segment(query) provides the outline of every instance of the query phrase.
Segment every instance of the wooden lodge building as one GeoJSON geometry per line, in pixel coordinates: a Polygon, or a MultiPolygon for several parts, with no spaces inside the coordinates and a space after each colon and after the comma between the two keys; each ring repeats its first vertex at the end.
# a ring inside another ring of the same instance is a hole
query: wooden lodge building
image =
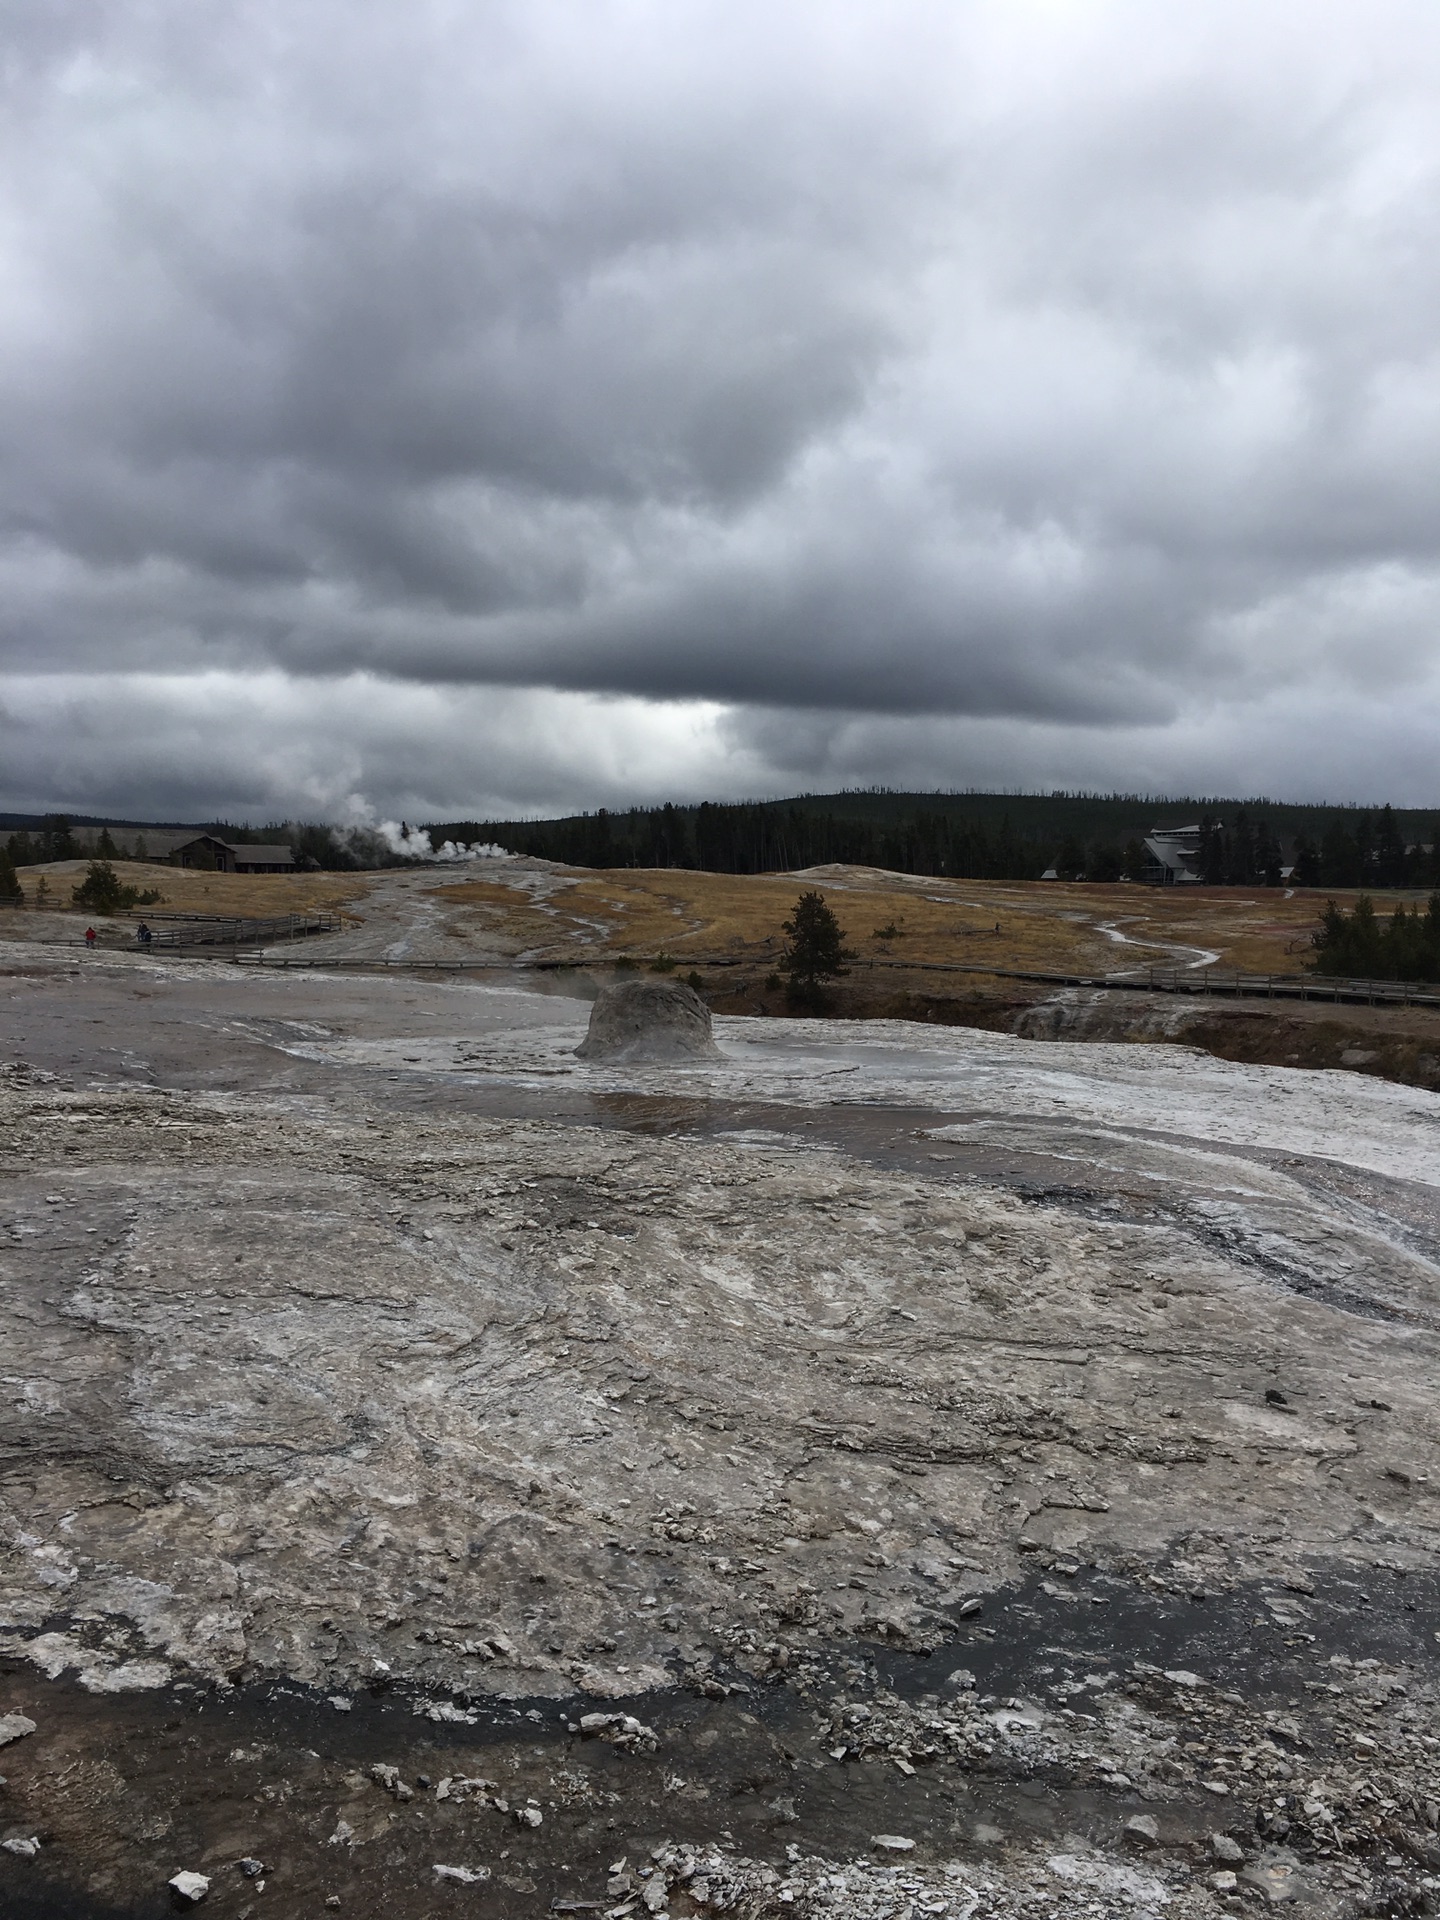
{"type": "Polygon", "coordinates": [[[169,863],[176,866],[234,873],[291,873],[295,866],[293,851],[288,844],[258,844],[230,843],[209,834],[202,834],[180,843],[168,856],[169,863]]]}
{"type": "MultiPolygon", "coordinates": [[[[293,849],[287,844],[230,843],[214,834],[193,829],[176,831],[114,826],[107,829],[118,856],[187,868],[230,873],[290,873],[296,871],[293,849]]],[[[73,839],[92,857],[96,852],[102,829],[95,827],[72,828],[73,839]]]]}

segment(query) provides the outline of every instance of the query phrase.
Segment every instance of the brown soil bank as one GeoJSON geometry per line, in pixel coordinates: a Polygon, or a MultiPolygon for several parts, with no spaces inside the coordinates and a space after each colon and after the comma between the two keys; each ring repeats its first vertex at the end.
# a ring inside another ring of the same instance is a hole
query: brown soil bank
{"type": "MultiPolygon", "coordinates": [[[[1357,1072],[1440,1091],[1440,1014],[1432,1010],[1219,999],[1193,1000],[1129,990],[1051,989],[1008,981],[979,981],[951,993],[919,976],[874,985],[872,977],[850,977],[834,986],[830,1017],[861,1019],[889,1018],[1016,1033],[1027,1038],[1181,1043],[1235,1062],[1357,1072]]],[[[712,991],[718,980],[706,981],[706,996],[717,1013],[792,1015],[784,995],[755,982],[712,991]]]]}

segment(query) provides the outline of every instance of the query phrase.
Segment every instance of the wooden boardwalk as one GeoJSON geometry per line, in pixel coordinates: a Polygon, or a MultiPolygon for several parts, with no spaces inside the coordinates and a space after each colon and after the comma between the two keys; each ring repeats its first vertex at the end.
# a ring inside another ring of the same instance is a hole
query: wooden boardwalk
{"type": "Polygon", "coordinates": [[[135,914],[137,925],[142,921],[152,929],[147,949],[171,951],[222,946],[260,945],[314,935],[340,933],[347,923],[343,914],[312,912],[259,917],[175,914],[135,914]]]}

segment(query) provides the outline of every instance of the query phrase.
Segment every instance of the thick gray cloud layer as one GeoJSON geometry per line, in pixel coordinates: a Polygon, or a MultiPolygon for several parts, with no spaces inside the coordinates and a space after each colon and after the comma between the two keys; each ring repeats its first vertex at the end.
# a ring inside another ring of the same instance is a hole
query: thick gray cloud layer
{"type": "Polygon", "coordinates": [[[2,4],[4,116],[0,124],[0,630],[10,682],[0,697],[0,803],[263,813],[348,806],[462,812],[863,780],[1236,787],[1429,801],[1440,703],[1440,19],[1427,2],[1220,0],[1200,10],[1043,0],[754,3],[243,0],[221,10],[166,0],[56,0],[45,10],[2,4]]]}

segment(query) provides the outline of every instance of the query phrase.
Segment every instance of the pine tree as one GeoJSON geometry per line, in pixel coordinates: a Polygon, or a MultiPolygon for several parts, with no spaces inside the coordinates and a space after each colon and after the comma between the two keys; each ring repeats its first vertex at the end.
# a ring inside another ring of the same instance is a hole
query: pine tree
{"type": "Polygon", "coordinates": [[[1296,835],[1294,846],[1293,881],[1297,887],[1313,887],[1321,884],[1321,863],[1320,856],[1312,841],[1305,834],[1296,835]]]}
{"type": "Polygon", "coordinates": [[[1375,879],[1381,887],[1397,887],[1406,884],[1406,849],[1403,837],[1395,820],[1392,806],[1387,803],[1382,809],[1375,836],[1375,879]]]}
{"type": "Polygon", "coordinates": [[[1223,878],[1225,884],[1250,886],[1263,868],[1259,857],[1256,828],[1244,808],[1237,811],[1231,827],[1225,854],[1223,878]]]}
{"type": "Polygon", "coordinates": [[[75,841],[69,820],[60,814],[45,817],[41,831],[41,858],[45,861],[59,861],[79,858],[81,850],[75,841]]]}
{"type": "Polygon", "coordinates": [[[1321,973],[1350,977],[1379,978],[1384,970],[1382,931],[1371,899],[1362,893],[1348,917],[1331,899],[1323,911],[1320,928],[1311,936],[1316,953],[1315,969],[1321,973]]]}
{"type": "Polygon", "coordinates": [[[1228,851],[1227,839],[1222,822],[1207,815],[1201,821],[1198,863],[1200,878],[1204,884],[1214,886],[1225,883],[1228,851]]]}
{"type": "Polygon", "coordinates": [[[1319,864],[1319,883],[1328,886],[1350,887],[1362,885],[1364,876],[1362,855],[1356,839],[1347,829],[1343,820],[1333,818],[1325,827],[1322,837],[1319,864]]]}
{"type": "Polygon", "coordinates": [[[109,863],[101,860],[94,860],[89,864],[86,879],[72,890],[72,903],[76,906],[107,916],[133,904],[136,898],[135,889],[124,886],[109,863]]]}
{"type": "Polygon", "coordinates": [[[787,995],[794,1004],[817,1008],[824,1004],[823,982],[847,974],[843,929],[821,893],[813,891],[800,895],[790,919],[783,923],[783,930],[789,937],[777,970],[787,978],[787,995]]]}
{"type": "Polygon", "coordinates": [[[1084,848],[1075,836],[1066,836],[1055,861],[1057,875],[1062,880],[1070,881],[1082,878],[1085,871],[1086,860],[1084,848]]]}
{"type": "Polygon", "coordinates": [[[1263,876],[1266,887],[1276,887],[1281,884],[1283,857],[1279,843],[1266,821],[1262,820],[1257,830],[1255,857],[1257,873],[1263,876]]]}

